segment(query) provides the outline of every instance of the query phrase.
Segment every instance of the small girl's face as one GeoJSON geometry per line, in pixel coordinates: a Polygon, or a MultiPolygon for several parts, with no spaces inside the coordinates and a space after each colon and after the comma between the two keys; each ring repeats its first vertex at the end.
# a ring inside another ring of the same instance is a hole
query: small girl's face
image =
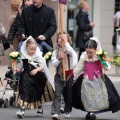
{"type": "Polygon", "coordinates": [[[37,45],[38,44],[28,44],[28,46],[26,46],[27,54],[31,56],[32,56],[36,53],[37,45]]]}
{"type": "Polygon", "coordinates": [[[86,48],[86,52],[87,54],[89,59],[93,58],[93,57],[96,53],[97,50],[95,49],[90,48],[86,48]]]}
{"type": "Polygon", "coordinates": [[[24,0],[24,5],[26,6],[28,6],[34,3],[33,2],[32,0],[24,0]]]}

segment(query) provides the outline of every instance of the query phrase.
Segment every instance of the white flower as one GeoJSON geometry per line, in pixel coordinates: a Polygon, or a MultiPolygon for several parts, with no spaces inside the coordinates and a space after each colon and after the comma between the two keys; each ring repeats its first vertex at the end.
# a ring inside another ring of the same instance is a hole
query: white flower
{"type": "Polygon", "coordinates": [[[107,52],[105,50],[104,53],[105,57],[107,54],[107,52]]]}
{"type": "Polygon", "coordinates": [[[102,54],[103,50],[101,50],[96,53],[97,54],[99,55],[102,54]]]}
{"type": "Polygon", "coordinates": [[[11,52],[9,55],[9,56],[14,58],[19,56],[21,54],[18,52],[11,52]]]}

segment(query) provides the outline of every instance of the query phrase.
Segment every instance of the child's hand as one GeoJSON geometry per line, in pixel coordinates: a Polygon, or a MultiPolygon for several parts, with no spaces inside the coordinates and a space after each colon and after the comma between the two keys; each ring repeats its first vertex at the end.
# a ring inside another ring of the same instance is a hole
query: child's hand
{"type": "Polygon", "coordinates": [[[68,43],[68,38],[66,34],[61,34],[61,39],[64,40],[65,43],[68,43]]]}
{"type": "Polygon", "coordinates": [[[102,68],[105,69],[106,69],[105,65],[102,65],[102,68]]]}
{"type": "Polygon", "coordinates": [[[34,76],[34,74],[35,76],[38,71],[37,69],[36,69],[33,70],[29,73],[34,76]]]}
{"type": "Polygon", "coordinates": [[[61,53],[60,58],[63,59],[65,58],[64,53],[61,53]]]}
{"type": "Polygon", "coordinates": [[[60,60],[65,58],[64,53],[61,53],[59,57],[57,58],[60,60]]]}

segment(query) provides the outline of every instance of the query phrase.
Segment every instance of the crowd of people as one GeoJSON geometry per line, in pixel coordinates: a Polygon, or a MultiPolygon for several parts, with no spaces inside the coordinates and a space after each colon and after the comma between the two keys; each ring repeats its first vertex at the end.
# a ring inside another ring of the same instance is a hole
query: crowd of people
{"type": "MultiPolygon", "coordinates": [[[[61,101],[65,103],[63,110],[66,118],[71,118],[72,107],[87,112],[86,119],[96,119],[96,114],[104,112],[111,111],[114,113],[120,110],[120,97],[114,85],[111,81],[103,72],[104,69],[109,71],[110,67],[110,63],[106,62],[107,65],[102,64],[98,57],[97,57],[96,53],[102,50],[101,45],[99,41],[96,37],[93,37],[93,27],[96,25],[91,20],[88,13],[89,7],[89,3],[85,0],[80,0],[78,4],[80,10],[76,17],[78,29],[76,40],[77,45],[80,49],[78,57],[77,54],[71,45],[72,43],[72,39],[70,35],[65,32],[58,32],[56,42],[57,46],[55,50],[53,50],[53,44],[51,38],[54,34],[56,32],[57,26],[56,18],[54,10],[43,3],[43,0],[21,0],[21,2],[16,16],[11,24],[7,39],[8,41],[8,45],[6,49],[10,47],[14,50],[21,52],[21,61],[17,64],[16,71],[17,72],[21,71],[17,92],[16,101],[16,106],[20,106],[20,111],[17,111],[16,114],[19,118],[24,118],[26,109],[37,109],[37,116],[43,116],[43,111],[42,104],[46,102],[52,102],[51,109],[51,116],[53,120],[60,120],[61,108],[61,101]],[[54,79],[55,80],[51,79],[48,67],[48,63],[44,57],[47,52],[52,52],[51,59],[53,65],[56,69],[54,79]],[[13,41],[16,34],[18,35],[18,44],[16,48],[13,45],[13,41]],[[83,37],[83,33],[87,32],[91,32],[89,36],[83,37]],[[64,73],[65,71],[65,81],[64,78],[64,73]],[[65,70],[63,71],[63,65],[65,70]],[[62,51],[64,47],[64,52],[62,51]],[[63,97],[65,99],[60,99],[63,97]]],[[[0,32],[0,40],[5,34],[5,32],[0,32]]],[[[0,31],[4,31],[3,29],[0,31]]]]}

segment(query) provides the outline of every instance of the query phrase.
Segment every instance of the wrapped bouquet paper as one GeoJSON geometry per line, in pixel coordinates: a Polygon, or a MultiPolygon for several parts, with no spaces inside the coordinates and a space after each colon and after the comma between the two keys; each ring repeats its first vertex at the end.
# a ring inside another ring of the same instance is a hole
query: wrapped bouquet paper
{"type": "Polygon", "coordinates": [[[120,56],[116,55],[117,56],[113,56],[109,58],[107,56],[107,52],[104,50],[102,50],[96,53],[96,54],[98,58],[101,62],[101,63],[107,67],[106,61],[110,62],[112,65],[120,66],[120,56]]]}
{"type": "Polygon", "coordinates": [[[21,57],[20,53],[15,51],[16,52],[11,52],[9,55],[11,63],[12,61],[12,65],[13,77],[13,81],[14,79],[13,84],[15,84],[16,76],[15,77],[17,67],[17,63],[20,62],[20,55],[21,57]]]}

